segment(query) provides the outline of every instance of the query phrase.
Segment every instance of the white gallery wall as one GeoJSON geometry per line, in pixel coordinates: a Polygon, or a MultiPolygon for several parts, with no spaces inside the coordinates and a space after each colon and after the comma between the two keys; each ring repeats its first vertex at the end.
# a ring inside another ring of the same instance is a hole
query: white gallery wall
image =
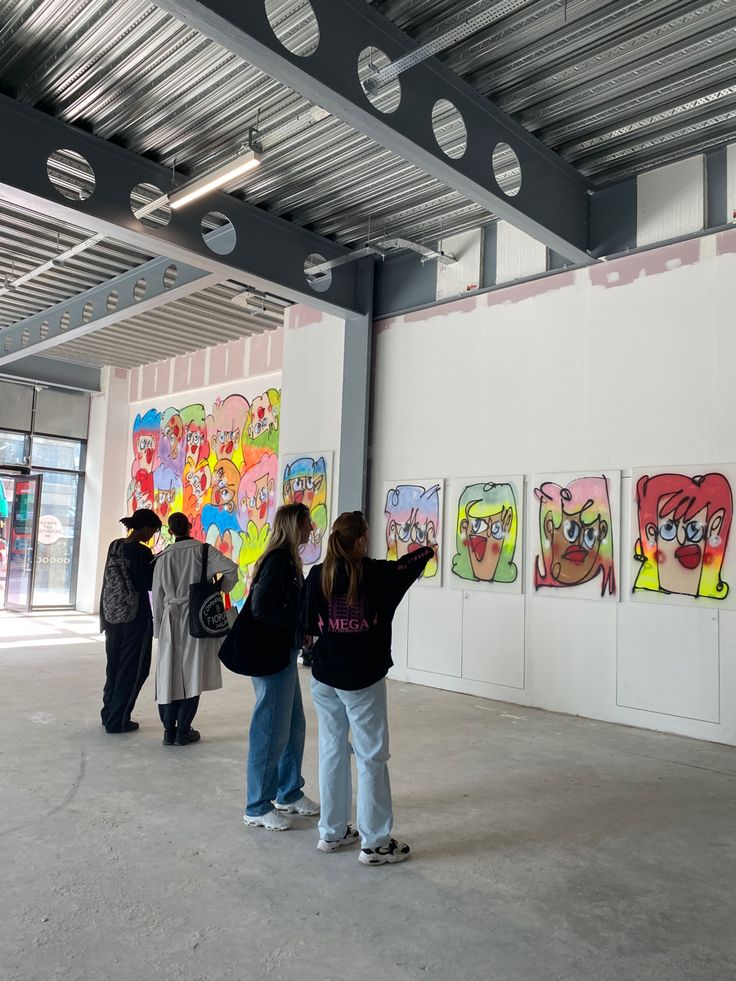
{"type": "MultiPolygon", "coordinates": [[[[446,488],[457,478],[524,473],[528,486],[534,474],[621,471],[621,518],[614,530],[621,545],[617,602],[534,594],[529,557],[537,520],[535,509],[526,509],[523,590],[518,596],[448,587],[451,551],[444,551],[442,588],[416,585],[397,613],[394,635],[395,678],[565,712],[736,744],[736,614],[713,601],[687,606],[631,601],[631,471],[638,467],[732,464],[736,462],[736,318],[732,294],[736,275],[736,229],[469,298],[376,324],[373,361],[374,389],[371,448],[371,497],[372,555],[385,555],[383,493],[385,483],[443,474],[446,488]]],[[[445,494],[445,523],[453,520],[451,495],[445,494]]],[[[736,531],[731,532],[730,550],[736,551],[736,531]]]]}

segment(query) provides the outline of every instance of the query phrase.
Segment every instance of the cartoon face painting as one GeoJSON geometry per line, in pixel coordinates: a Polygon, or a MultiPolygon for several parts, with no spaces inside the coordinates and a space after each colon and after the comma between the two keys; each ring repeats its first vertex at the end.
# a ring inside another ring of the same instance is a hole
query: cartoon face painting
{"type": "Polygon", "coordinates": [[[724,599],[728,593],[728,585],[721,576],[733,514],[733,500],[730,484],[723,474],[713,473],[692,477],[674,473],[663,473],[652,476],[640,476],[636,486],[636,501],[639,535],[635,549],[635,557],[641,564],[633,590],[648,590],[694,597],[705,596],[715,599],[724,599]]]}
{"type": "Polygon", "coordinates": [[[212,412],[207,418],[207,432],[211,447],[219,461],[233,458],[237,449],[240,454],[240,447],[242,435],[249,406],[247,400],[241,396],[232,395],[223,400],[218,400],[214,403],[212,412]]]}
{"type": "Polygon", "coordinates": [[[161,466],[154,472],[154,501],[153,508],[165,524],[171,513],[177,510],[175,503],[181,487],[181,480],[175,471],[168,467],[161,466]]]}
{"type": "Polygon", "coordinates": [[[181,474],[184,465],[185,449],[185,431],[183,419],[176,408],[168,408],[161,416],[159,448],[159,456],[162,464],[169,467],[177,473],[181,474]]]}
{"type": "Polygon", "coordinates": [[[300,503],[308,507],[311,511],[315,504],[320,502],[325,493],[326,467],[325,459],[321,457],[317,460],[304,456],[287,466],[284,472],[283,487],[283,499],[285,504],[300,503]]]}
{"type": "Polygon", "coordinates": [[[267,433],[278,429],[278,422],[279,406],[276,400],[271,398],[271,392],[267,392],[254,399],[250,406],[247,418],[247,434],[249,439],[254,442],[267,433]]]}
{"type": "MultiPolygon", "coordinates": [[[[409,553],[426,546],[433,547],[438,554],[438,544],[440,513],[440,503],[439,484],[429,487],[407,484],[400,484],[388,491],[385,506],[387,557],[392,560],[397,560],[409,553]]],[[[434,559],[429,562],[424,571],[423,578],[432,578],[437,574],[438,560],[434,559]]]]}
{"type": "Polygon", "coordinates": [[[238,468],[228,458],[218,461],[213,471],[212,480],[212,502],[215,506],[227,509],[234,512],[240,478],[238,468]]]}
{"type": "Polygon", "coordinates": [[[539,504],[540,550],[535,569],[535,587],[575,587],[601,577],[601,595],[616,592],[613,564],[612,528],[607,478],[590,476],[573,480],[565,487],[548,481],[534,491],[539,504]]]}
{"type": "Polygon", "coordinates": [[[487,482],[470,485],[464,489],[458,503],[456,537],[456,552],[452,566],[453,573],[463,579],[481,582],[515,582],[518,571],[513,559],[515,554],[518,520],[516,498],[512,484],[487,482]]]}
{"type": "Polygon", "coordinates": [[[258,536],[264,527],[272,524],[276,506],[276,487],[278,460],[275,454],[265,453],[258,464],[249,469],[241,479],[238,494],[238,515],[240,525],[243,531],[254,530],[258,536]],[[249,529],[252,523],[253,529],[249,529]]]}
{"type": "Polygon", "coordinates": [[[153,475],[150,471],[139,469],[134,475],[129,487],[128,496],[128,507],[130,513],[141,508],[154,508],[154,480],[153,475]]]}
{"type": "Polygon", "coordinates": [[[150,410],[144,414],[136,417],[133,428],[133,441],[134,461],[132,471],[134,476],[139,471],[145,471],[151,474],[157,465],[157,453],[160,434],[160,414],[154,410],[150,410]]]}

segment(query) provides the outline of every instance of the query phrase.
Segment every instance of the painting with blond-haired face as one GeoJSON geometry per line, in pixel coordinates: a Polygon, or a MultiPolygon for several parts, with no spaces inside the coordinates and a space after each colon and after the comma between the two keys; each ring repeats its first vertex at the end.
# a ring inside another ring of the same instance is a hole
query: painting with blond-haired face
{"type": "Polygon", "coordinates": [[[535,476],[530,485],[529,506],[536,519],[536,530],[530,533],[531,571],[531,586],[537,594],[582,598],[616,600],[618,595],[618,551],[620,500],[620,471],[570,473],[535,476]]]}
{"type": "Polygon", "coordinates": [[[448,523],[446,548],[453,557],[450,568],[449,585],[454,588],[513,593],[522,591],[522,578],[523,476],[514,476],[471,480],[453,481],[449,492],[454,520],[448,523]]]}

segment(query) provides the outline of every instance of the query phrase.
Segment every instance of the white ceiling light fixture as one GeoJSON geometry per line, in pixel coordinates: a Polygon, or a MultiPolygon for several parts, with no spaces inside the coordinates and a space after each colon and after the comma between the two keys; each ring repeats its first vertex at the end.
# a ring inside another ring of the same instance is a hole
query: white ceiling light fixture
{"type": "Polygon", "coordinates": [[[198,178],[185,184],[169,195],[168,204],[172,209],[177,210],[206,195],[231,183],[238,178],[257,168],[261,162],[261,153],[249,147],[243,149],[239,154],[221,166],[198,178]]]}

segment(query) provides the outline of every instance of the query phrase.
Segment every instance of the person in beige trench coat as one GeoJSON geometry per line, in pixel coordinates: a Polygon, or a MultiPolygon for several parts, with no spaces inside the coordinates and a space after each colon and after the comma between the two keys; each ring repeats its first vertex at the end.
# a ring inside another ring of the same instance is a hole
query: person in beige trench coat
{"type": "MultiPolygon", "coordinates": [[[[201,734],[191,727],[202,692],[222,688],[221,668],[218,653],[222,639],[192,637],[189,632],[189,586],[200,580],[204,547],[202,543],[189,537],[192,527],[184,514],[175,512],[169,519],[169,529],[174,537],[174,543],[156,557],[153,578],[153,621],[154,635],[158,640],[156,672],[156,699],[164,729],[163,745],[187,745],[199,740],[201,734]]],[[[230,592],[238,581],[238,565],[211,546],[208,550],[207,577],[222,576],[219,581],[223,592],[230,592]]]]}

